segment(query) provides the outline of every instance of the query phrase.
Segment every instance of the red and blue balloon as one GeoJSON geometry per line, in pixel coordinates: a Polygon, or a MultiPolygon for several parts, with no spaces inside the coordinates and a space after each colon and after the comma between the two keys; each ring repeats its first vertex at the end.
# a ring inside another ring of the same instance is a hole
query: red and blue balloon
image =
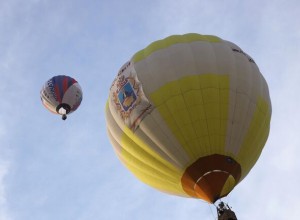
{"type": "Polygon", "coordinates": [[[79,84],[76,80],[71,77],[63,75],[59,75],[53,77],[46,82],[43,87],[40,93],[41,99],[43,104],[47,109],[53,113],[61,115],[63,120],[67,119],[67,114],[74,112],[78,108],[81,103],[82,99],[82,90],[79,84]]]}

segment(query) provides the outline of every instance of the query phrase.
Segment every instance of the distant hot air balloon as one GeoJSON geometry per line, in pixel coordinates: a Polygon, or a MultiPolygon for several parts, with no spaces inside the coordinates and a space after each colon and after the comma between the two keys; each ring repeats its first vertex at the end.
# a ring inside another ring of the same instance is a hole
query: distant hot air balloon
{"type": "Polygon", "coordinates": [[[82,100],[82,91],[80,86],[76,80],[68,76],[61,75],[55,76],[48,80],[43,87],[40,93],[41,99],[44,106],[50,111],[56,114],[62,115],[62,119],[64,120],[68,117],[66,115],[71,113],[75,111],[79,106],[82,100]]]}
{"type": "Polygon", "coordinates": [[[131,172],[139,179],[149,185],[163,192],[180,196],[198,198],[213,203],[230,193],[236,185],[244,179],[259,158],[268,136],[270,127],[271,111],[271,103],[267,84],[253,59],[235,44],[215,36],[194,34],[169,36],[165,39],[154,42],[144,49],[138,52],[121,68],[110,89],[109,97],[106,108],[106,116],[108,135],[118,157],[131,172]]]}

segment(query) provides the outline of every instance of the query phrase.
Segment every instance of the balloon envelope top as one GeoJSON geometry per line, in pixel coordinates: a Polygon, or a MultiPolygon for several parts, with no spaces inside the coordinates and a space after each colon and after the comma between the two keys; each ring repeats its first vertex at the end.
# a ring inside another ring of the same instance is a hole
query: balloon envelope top
{"type": "Polygon", "coordinates": [[[43,87],[40,93],[42,103],[50,112],[64,116],[63,117],[64,120],[67,114],[74,112],[78,108],[81,103],[82,99],[82,91],[80,86],[76,80],[68,76],[63,75],[59,75],[53,77],[46,82],[43,87]]]}
{"type": "Polygon", "coordinates": [[[145,183],[161,191],[171,194],[180,196],[198,198],[211,203],[229,194],[240,181],[247,175],[258,159],[266,142],[270,129],[271,111],[271,103],[267,83],[253,59],[239,47],[233,43],[212,35],[186,34],[184,35],[175,35],[154,42],[144,49],[138,52],[127,62],[122,66],[111,86],[106,107],[106,118],[108,135],[118,157],[129,170],[139,179],[145,183]]]}

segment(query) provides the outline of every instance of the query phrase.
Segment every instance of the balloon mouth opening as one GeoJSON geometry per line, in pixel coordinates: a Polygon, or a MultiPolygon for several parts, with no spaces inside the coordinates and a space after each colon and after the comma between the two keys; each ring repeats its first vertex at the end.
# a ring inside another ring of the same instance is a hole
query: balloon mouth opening
{"type": "Polygon", "coordinates": [[[181,183],[184,191],[190,196],[195,198],[199,198],[212,204],[216,202],[219,199],[227,195],[236,185],[239,181],[241,177],[241,167],[239,163],[232,158],[225,155],[214,154],[207,156],[201,157],[188,167],[186,169],[181,179],[181,183]]]}
{"type": "Polygon", "coordinates": [[[235,187],[236,183],[236,179],[229,172],[221,170],[213,170],[206,173],[202,176],[198,178],[196,182],[194,184],[194,191],[196,195],[200,198],[204,197],[206,201],[209,201],[210,203],[214,203],[219,199],[229,194],[231,190],[235,187]],[[218,187],[217,184],[222,184],[218,187]]]}
{"type": "Polygon", "coordinates": [[[69,105],[65,103],[63,103],[59,104],[56,108],[56,112],[59,114],[61,114],[61,115],[70,113],[71,108],[70,105],[69,105]]]}
{"type": "Polygon", "coordinates": [[[213,171],[209,171],[205,173],[200,177],[196,180],[194,187],[195,189],[195,186],[207,177],[212,174],[212,175],[216,174],[219,175],[217,174],[231,175],[231,174],[225,171],[221,170],[211,170],[213,171]]]}
{"type": "Polygon", "coordinates": [[[62,115],[62,119],[65,120],[67,119],[67,116],[66,116],[69,112],[70,114],[71,109],[70,105],[69,105],[65,103],[62,103],[58,105],[56,109],[56,112],[61,115],[62,115]]]}

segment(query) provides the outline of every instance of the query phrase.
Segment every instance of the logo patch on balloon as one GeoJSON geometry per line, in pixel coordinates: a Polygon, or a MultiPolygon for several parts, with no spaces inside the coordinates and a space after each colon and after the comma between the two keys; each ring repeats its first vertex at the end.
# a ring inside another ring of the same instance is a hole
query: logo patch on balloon
{"type": "Polygon", "coordinates": [[[137,98],[135,93],[130,82],[127,82],[121,89],[118,94],[118,98],[121,105],[124,110],[124,111],[128,111],[133,105],[135,102],[137,98]]]}
{"type": "Polygon", "coordinates": [[[126,62],[120,70],[111,87],[110,91],[112,95],[110,101],[110,102],[114,107],[118,114],[122,119],[127,126],[132,130],[136,130],[138,126],[145,116],[151,112],[153,108],[152,104],[148,100],[143,91],[142,86],[138,79],[135,71],[133,66],[130,62],[126,62]]]}

